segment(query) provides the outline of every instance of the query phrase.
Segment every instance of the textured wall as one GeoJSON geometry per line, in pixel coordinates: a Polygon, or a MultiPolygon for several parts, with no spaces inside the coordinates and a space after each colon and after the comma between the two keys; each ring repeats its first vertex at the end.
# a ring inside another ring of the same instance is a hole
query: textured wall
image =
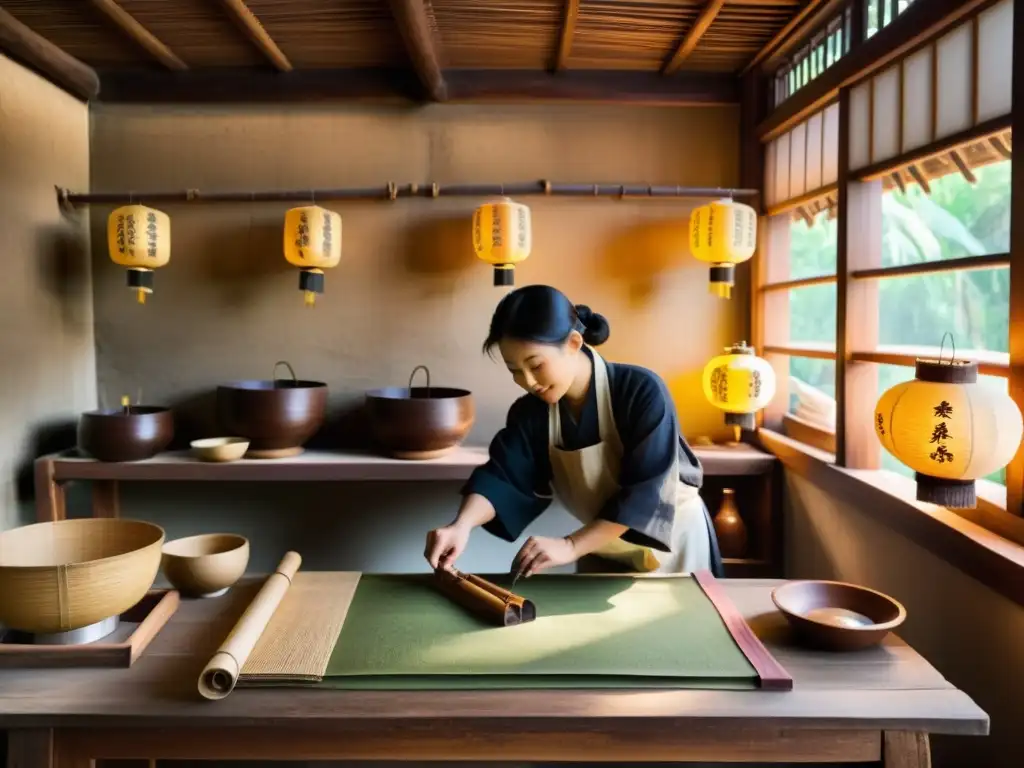
{"type": "MultiPolygon", "coordinates": [[[[99,395],[114,404],[122,393],[180,406],[180,427],[190,433],[210,431],[211,393],[218,382],[238,378],[268,378],[276,360],[288,359],[301,377],[325,380],[331,388],[332,411],[343,414],[370,387],[405,384],[414,365],[429,365],[434,383],[468,387],[476,396],[478,418],[469,442],[483,445],[499,427],[518,392],[504,368],[479,353],[491,311],[503,292],[491,286],[490,268],[474,258],[469,237],[472,198],[328,205],[343,215],[343,260],[327,277],[327,292],[312,311],[303,307],[295,271],[282,259],[281,232],[286,204],[166,205],[172,221],[172,263],[156,275],[156,294],[142,307],[123,286],[123,272],[107,260],[104,229],[109,207],[92,207],[99,395]]],[[[288,108],[161,109],[100,106],[92,110],[93,190],[162,189],[266,189],[381,185],[392,182],[499,182],[535,179],[729,186],[737,182],[738,112],[730,108],[676,109],[569,107],[288,108]]],[[[534,255],[517,270],[517,283],[550,282],[608,317],[613,329],[606,356],[653,367],[671,383],[688,436],[719,430],[721,418],[700,395],[699,378],[703,363],[747,326],[744,292],[730,303],[708,295],[706,267],[688,257],[685,240],[690,203],[533,198],[534,255]]],[[[264,489],[208,486],[130,489],[124,511],[164,521],[172,535],[217,527],[255,533],[256,562],[268,563],[288,541],[321,567],[420,568],[423,531],[454,513],[457,486],[449,483],[414,486],[348,485],[264,489]]],[[[464,567],[496,567],[492,555],[508,548],[478,544],[464,567]]],[[[351,439],[354,423],[338,415],[326,430],[334,439],[351,439]]]]}
{"type": "Polygon", "coordinates": [[[0,530],[30,521],[31,459],[39,452],[74,443],[70,432],[78,413],[95,405],[96,381],[91,288],[89,281],[88,211],[64,218],[58,208],[55,186],[83,189],[89,186],[88,108],[13,61],[0,55],[0,255],[4,277],[0,281],[0,392],[4,398],[0,413],[0,530]]]}

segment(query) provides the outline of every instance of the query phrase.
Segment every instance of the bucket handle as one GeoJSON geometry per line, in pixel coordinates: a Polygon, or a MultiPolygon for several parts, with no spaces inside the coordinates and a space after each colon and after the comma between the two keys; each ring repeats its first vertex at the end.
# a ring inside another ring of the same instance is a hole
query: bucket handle
{"type": "Polygon", "coordinates": [[[427,397],[430,398],[430,373],[428,367],[424,365],[419,365],[414,368],[409,379],[409,387],[411,397],[412,384],[416,374],[418,371],[423,370],[426,376],[426,381],[427,397]]]}
{"type": "Polygon", "coordinates": [[[283,365],[287,368],[291,375],[293,382],[297,384],[298,379],[291,365],[286,361],[279,361],[275,363],[273,371],[272,376],[273,381],[278,381],[276,374],[278,367],[283,365]]]}

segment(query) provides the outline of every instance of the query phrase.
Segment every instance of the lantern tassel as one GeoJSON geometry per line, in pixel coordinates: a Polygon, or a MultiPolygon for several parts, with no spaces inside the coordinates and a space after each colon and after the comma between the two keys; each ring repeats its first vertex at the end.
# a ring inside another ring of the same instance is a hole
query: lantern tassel
{"type": "Polygon", "coordinates": [[[140,288],[137,291],[137,302],[140,304],[146,304],[146,293],[144,289],[140,288]]]}

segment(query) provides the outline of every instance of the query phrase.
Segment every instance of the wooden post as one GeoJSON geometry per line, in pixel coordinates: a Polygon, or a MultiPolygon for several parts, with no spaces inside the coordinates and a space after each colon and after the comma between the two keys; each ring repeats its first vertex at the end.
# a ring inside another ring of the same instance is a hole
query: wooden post
{"type": "MultiPolygon", "coordinates": [[[[1010,365],[1008,391],[1020,409],[1024,412],[1024,173],[1013,173],[1011,177],[1009,334],[1009,353],[1010,365]]],[[[1024,135],[1024,13],[1014,13],[1013,22],[1012,127],[1017,135],[1024,135]]],[[[1007,511],[1018,515],[1024,514],[1024,446],[1020,446],[1008,467],[1006,475],[1007,511]]]]}

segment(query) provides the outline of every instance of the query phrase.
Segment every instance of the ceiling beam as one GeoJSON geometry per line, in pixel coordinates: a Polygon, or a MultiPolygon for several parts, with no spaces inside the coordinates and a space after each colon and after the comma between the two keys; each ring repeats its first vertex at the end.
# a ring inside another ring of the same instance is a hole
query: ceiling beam
{"type": "Polygon", "coordinates": [[[184,70],[188,69],[187,65],[179,58],[163,43],[113,0],[91,0],[92,5],[96,8],[157,60],[169,69],[174,70],[184,70]]]}
{"type": "Polygon", "coordinates": [[[0,48],[22,63],[38,71],[60,87],[81,98],[87,100],[95,98],[100,91],[100,79],[93,69],[64,51],[32,30],[8,12],[0,8],[0,48]]]}
{"type": "Polygon", "coordinates": [[[554,63],[551,69],[558,71],[565,69],[571,52],[579,10],[579,0],[565,0],[562,25],[560,30],[559,41],[554,63]]]}
{"type": "Polygon", "coordinates": [[[662,74],[671,75],[679,71],[686,59],[690,56],[725,4],[727,0],[709,0],[688,32],[672,56],[662,69],[662,74]]]}
{"type": "Polygon", "coordinates": [[[831,0],[809,0],[806,6],[797,13],[752,59],[741,72],[741,76],[759,64],[775,51],[783,41],[787,39],[796,28],[819,9],[822,5],[831,0]]]}
{"type": "Polygon", "coordinates": [[[401,36],[418,77],[431,100],[441,102],[447,99],[448,91],[434,39],[434,30],[424,0],[390,0],[391,9],[401,36]]]}
{"type": "MultiPolygon", "coordinates": [[[[268,103],[318,101],[423,102],[422,86],[409,69],[296,70],[290,73],[246,70],[216,69],[177,73],[140,71],[103,74],[102,100],[107,103],[268,103]]],[[[739,99],[738,81],[730,74],[705,73],[666,78],[654,72],[628,71],[571,70],[557,74],[531,70],[458,70],[447,73],[448,102],[518,103],[552,101],[673,106],[735,104],[739,99]]]]}
{"type": "Polygon", "coordinates": [[[292,64],[260,22],[256,15],[251,11],[243,0],[221,0],[227,13],[252,42],[280,72],[290,72],[293,68],[292,64]]]}

